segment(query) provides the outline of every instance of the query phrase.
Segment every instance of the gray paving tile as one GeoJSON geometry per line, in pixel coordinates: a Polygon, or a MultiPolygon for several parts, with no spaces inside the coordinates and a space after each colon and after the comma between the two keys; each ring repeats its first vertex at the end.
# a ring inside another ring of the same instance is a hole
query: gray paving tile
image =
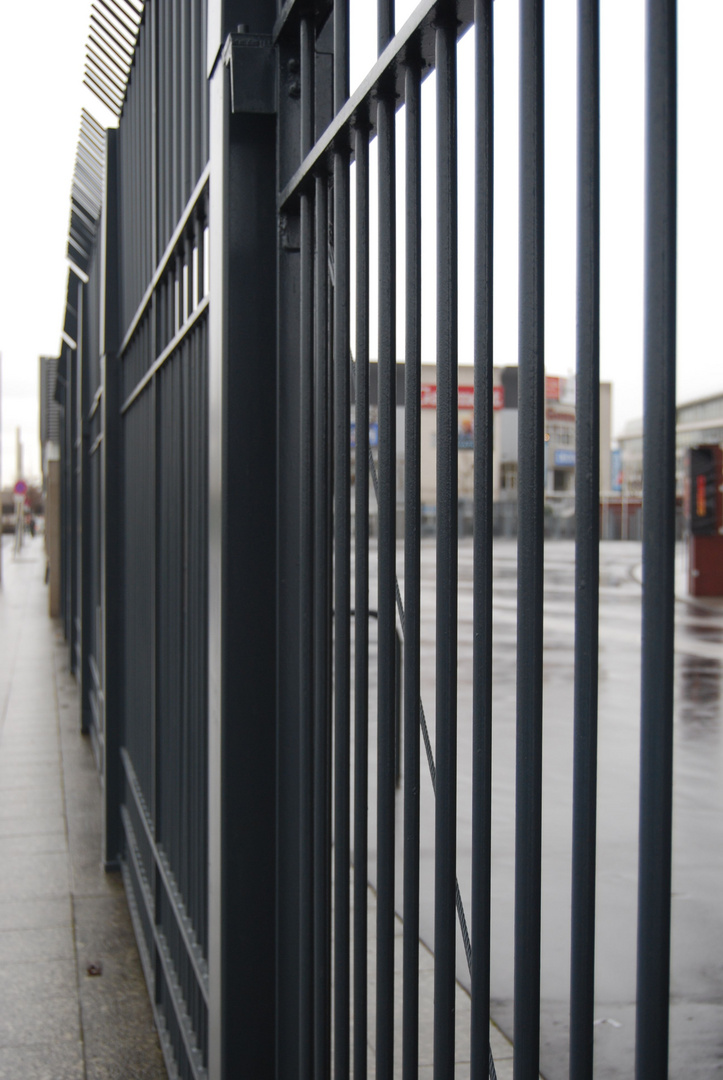
{"type": "Polygon", "coordinates": [[[4,865],[5,859],[13,855],[36,855],[56,853],[67,853],[67,841],[64,832],[54,832],[35,835],[17,836],[0,836],[0,866],[4,865]]]}
{"type": "Polygon", "coordinates": [[[55,812],[62,815],[64,811],[64,804],[62,790],[59,785],[47,788],[42,785],[35,785],[31,787],[12,788],[8,789],[0,782],[0,819],[7,813],[13,815],[27,813],[31,811],[55,812]]]}
{"type": "Polygon", "coordinates": [[[55,1042],[48,1042],[30,1047],[6,1048],[0,1049],[0,1080],[84,1080],[84,1071],[82,1045],[78,1042],[59,1043],[55,1042]]]}
{"type": "Polygon", "coordinates": [[[29,708],[11,705],[6,710],[4,726],[4,730],[14,729],[27,731],[32,730],[52,731],[57,732],[57,717],[55,704],[53,700],[48,700],[48,695],[46,694],[42,704],[33,704],[29,708]]]}
{"type": "Polygon", "coordinates": [[[38,751],[48,755],[58,752],[59,748],[59,738],[56,732],[49,731],[19,731],[11,729],[3,731],[0,737],[0,754],[34,754],[38,751]]]}
{"type": "Polygon", "coordinates": [[[75,946],[73,933],[70,925],[20,930],[16,929],[0,931],[0,964],[5,965],[75,958],[75,946]]]}
{"type": "Polygon", "coordinates": [[[57,728],[57,713],[55,689],[53,685],[52,676],[48,679],[48,672],[43,676],[38,673],[30,672],[26,675],[13,672],[13,679],[6,698],[6,707],[5,714],[7,723],[26,723],[43,717],[52,729],[57,728]],[[31,690],[22,686],[18,687],[19,680],[37,688],[31,690]]]}
{"type": "Polygon", "coordinates": [[[9,760],[0,754],[0,783],[4,788],[14,786],[31,786],[35,784],[44,785],[48,783],[60,784],[60,776],[61,762],[59,753],[55,755],[50,755],[39,759],[32,755],[24,762],[16,759],[9,760]]]}
{"type": "Polygon", "coordinates": [[[22,769],[30,768],[59,770],[61,765],[60,747],[43,750],[42,752],[24,747],[19,749],[11,746],[6,747],[0,746],[0,757],[2,761],[3,770],[11,771],[15,768],[22,769]]]}
{"type": "Polygon", "coordinates": [[[36,1044],[69,1042],[75,1044],[81,1039],[80,1017],[77,995],[64,994],[30,1001],[24,998],[3,1001],[3,1009],[0,1015],[0,1058],[4,1049],[11,1047],[31,1047],[36,1044]]]}
{"type": "Polygon", "coordinates": [[[0,819],[5,816],[36,816],[45,814],[50,810],[55,810],[60,813],[65,813],[59,763],[55,769],[47,774],[39,773],[33,778],[24,773],[15,777],[7,776],[8,786],[0,779],[0,819]]]}
{"type": "Polygon", "coordinates": [[[27,855],[11,855],[6,858],[0,878],[0,898],[8,900],[25,898],[59,896],[67,895],[69,888],[68,861],[67,855],[55,853],[27,855]]]}
{"type": "Polygon", "coordinates": [[[64,815],[38,811],[24,814],[6,814],[0,817],[0,837],[10,837],[33,836],[55,833],[65,835],[66,825],[64,815]]]}
{"type": "Polygon", "coordinates": [[[0,1017],[14,1000],[24,1001],[29,1009],[35,1001],[66,996],[77,1001],[77,977],[75,960],[65,958],[40,962],[31,962],[23,964],[14,964],[0,967],[0,1017]]]}
{"type": "Polygon", "coordinates": [[[70,895],[41,899],[24,899],[20,901],[0,901],[0,931],[72,926],[72,913],[70,895]]]}

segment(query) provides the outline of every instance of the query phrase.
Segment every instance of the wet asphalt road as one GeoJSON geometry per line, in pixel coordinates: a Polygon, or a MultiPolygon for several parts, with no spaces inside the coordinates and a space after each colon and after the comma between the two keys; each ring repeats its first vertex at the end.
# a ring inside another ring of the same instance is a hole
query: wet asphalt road
{"type": "MultiPolygon", "coordinates": [[[[674,774],[675,778],[670,1075],[701,1079],[723,1074],[723,719],[721,701],[723,666],[723,603],[676,602],[674,774]]],[[[599,714],[595,1076],[601,1079],[634,1075],[641,604],[641,544],[608,542],[601,545],[599,714]]],[[[568,1076],[573,680],[574,544],[566,541],[548,542],[545,552],[542,971],[541,1070],[549,1080],[568,1076]]],[[[516,640],[516,549],[514,541],[500,540],[495,543],[493,739],[492,1015],[506,1033],[513,1034],[514,822],[516,640]]],[[[458,877],[464,903],[470,903],[471,815],[472,541],[460,543],[458,791],[458,877]]],[[[434,542],[425,540],[422,555],[423,599],[422,696],[434,744],[434,542]]],[[[423,762],[422,798],[421,911],[422,938],[433,948],[434,809],[431,784],[423,762]]],[[[397,909],[401,911],[402,805],[399,797],[397,831],[398,864],[397,909]]],[[[469,983],[460,936],[458,948],[458,976],[469,983]]],[[[375,844],[374,795],[370,792],[370,842],[375,844]]],[[[370,777],[374,777],[374,731],[370,731],[370,777]]],[[[375,607],[376,582],[372,579],[371,602],[375,607]]]]}

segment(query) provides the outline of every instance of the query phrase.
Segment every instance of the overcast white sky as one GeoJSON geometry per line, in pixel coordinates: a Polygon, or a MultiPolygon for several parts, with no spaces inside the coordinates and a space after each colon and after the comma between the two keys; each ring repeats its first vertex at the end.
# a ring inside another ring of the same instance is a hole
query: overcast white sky
{"type": "MultiPolygon", "coordinates": [[[[15,481],[15,428],[21,426],[27,479],[39,476],[37,357],[58,354],[67,269],[65,261],[71,180],[83,103],[103,124],[109,117],[81,85],[90,0],[35,0],[31,10],[21,2],[0,4],[0,197],[3,208],[3,256],[0,262],[0,351],[2,355],[2,483],[15,481]]],[[[723,4],[718,0],[679,4],[679,243],[678,396],[681,401],[723,389],[719,324],[723,291],[720,109],[723,98],[723,68],[717,55],[723,35],[723,4]]],[[[614,432],[642,412],[643,83],[644,0],[626,0],[625,5],[603,0],[601,22],[602,58],[602,378],[613,381],[614,432]]],[[[575,364],[575,0],[548,0],[546,16],[546,364],[551,374],[572,374],[575,364]]],[[[500,364],[517,361],[517,0],[496,0],[496,184],[495,359],[500,364]]],[[[471,360],[471,232],[468,210],[471,198],[472,164],[467,141],[460,140],[460,354],[471,360]]],[[[364,32],[373,3],[352,1],[353,85],[372,58],[376,31],[364,32]]],[[[472,42],[470,37],[460,47],[460,128],[470,117],[472,42]]],[[[425,301],[425,359],[433,359],[434,305],[425,301]]],[[[425,168],[424,204],[433,208],[433,168],[425,168]]],[[[433,124],[427,107],[423,153],[433,152],[433,124]]],[[[413,0],[397,0],[398,27],[415,7],[413,0]]],[[[434,237],[429,229],[424,264],[433,267],[434,237]]],[[[434,273],[425,276],[427,297],[434,273]]],[[[434,92],[428,80],[425,101],[434,92]]]]}

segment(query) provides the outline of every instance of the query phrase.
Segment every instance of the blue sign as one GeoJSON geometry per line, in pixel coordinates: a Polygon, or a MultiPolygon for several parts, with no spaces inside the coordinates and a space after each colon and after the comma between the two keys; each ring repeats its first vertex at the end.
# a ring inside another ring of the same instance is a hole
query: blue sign
{"type": "Polygon", "coordinates": [[[554,453],[554,463],[556,467],[569,467],[571,468],[575,466],[575,449],[556,449],[554,453]]]}
{"type": "MultiPolygon", "coordinates": [[[[378,446],[378,423],[374,422],[369,424],[369,446],[372,448],[378,446]]],[[[355,422],[351,421],[351,447],[356,448],[356,427],[355,422]]]]}
{"type": "Polygon", "coordinates": [[[622,453],[620,449],[613,449],[611,452],[611,490],[617,492],[622,492],[622,453]]]}

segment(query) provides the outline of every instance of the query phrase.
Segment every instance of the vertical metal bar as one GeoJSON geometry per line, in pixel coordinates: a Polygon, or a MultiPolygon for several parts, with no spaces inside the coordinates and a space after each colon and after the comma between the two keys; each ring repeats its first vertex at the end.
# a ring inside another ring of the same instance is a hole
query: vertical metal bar
{"type": "Polygon", "coordinates": [[[164,231],[159,250],[163,251],[172,233],[174,219],[174,147],[173,132],[174,128],[173,113],[173,66],[172,62],[173,48],[173,26],[171,5],[170,0],[166,0],[165,34],[163,43],[164,79],[162,113],[165,118],[165,170],[163,189],[163,195],[165,211],[164,231]]]}
{"type": "Polygon", "coordinates": [[[91,549],[91,501],[92,497],[91,468],[89,453],[90,442],[88,416],[91,400],[90,376],[92,362],[97,358],[92,356],[91,323],[92,318],[91,305],[94,299],[91,282],[83,286],[82,320],[79,313],[78,330],[78,370],[79,374],[78,429],[79,509],[78,515],[79,535],[78,541],[79,573],[80,663],[79,679],[81,711],[81,730],[85,735],[91,731],[92,717],[90,698],[92,679],[91,664],[92,640],[91,549]]]}
{"type": "Polygon", "coordinates": [[[456,120],[456,21],[446,18],[436,23],[437,125],[437,473],[436,756],[435,849],[435,931],[434,1080],[453,1076],[455,1040],[456,836],[457,675],[458,407],[457,296],[457,165],[456,120]]]}
{"type": "Polygon", "coordinates": [[[577,313],[576,506],[575,731],[574,738],[570,1046],[570,1080],[591,1080],[593,1072],[593,1021],[594,995],[598,672],[599,550],[599,248],[599,0],[580,0],[578,7],[578,148],[577,313]]]}
{"type": "Polygon", "coordinates": [[[333,326],[334,338],[334,515],[335,537],[334,571],[335,575],[334,687],[335,693],[335,768],[334,849],[335,853],[334,954],[334,1034],[335,1076],[340,1079],[349,1075],[350,1051],[349,1033],[350,949],[349,875],[350,871],[350,635],[351,629],[350,488],[350,376],[349,295],[350,254],[349,217],[349,160],[347,151],[339,150],[334,155],[334,263],[335,270],[333,326]]]}
{"type": "Polygon", "coordinates": [[[421,487],[421,123],[420,66],[417,58],[410,58],[405,75],[406,141],[406,304],[405,327],[405,478],[404,623],[403,697],[404,795],[403,1028],[402,1055],[404,1080],[416,1080],[418,1072],[419,998],[419,861],[420,839],[420,741],[419,718],[420,686],[420,587],[421,487]]]}
{"type": "Polygon", "coordinates": [[[329,386],[328,381],[328,185],[326,175],[315,178],[314,368],[314,626],[313,630],[314,670],[314,995],[315,999],[314,1030],[315,1077],[319,1080],[329,1075],[330,1063],[331,977],[330,956],[331,945],[330,818],[330,750],[331,730],[329,704],[329,619],[330,599],[328,573],[330,554],[328,523],[330,487],[330,447],[328,437],[329,386]]]}
{"type": "Polygon", "coordinates": [[[138,299],[139,270],[138,259],[139,244],[138,239],[138,213],[137,170],[135,166],[139,158],[137,140],[134,121],[135,117],[135,100],[137,96],[133,95],[128,104],[127,117],[128,154],[127,161],[127,175],[128,179],[127,194],[132,212],[127,215],[127,221],[129,240],[129,274],[128,307],[127,322],[129,322],[138,299]]]}
{"type": "Polygon", "coordinates": [[[148,153],[150,160],[150,177],[148,195],[151,206],[151,218],[149,244],[151,265],[154,271],[158,261],[159,242],[158,233],[159,229],[158,192],[159,164],[159,142],[158,91],[160,51],[158,45],[158,8],[154,5],[147,11],[149,66],[150,70],[149,83],[149,108],[150,112],[148,153]]]}
{"type": "Polygon", "coordinates": [[[544,519],[544,102],[543,73],[543,0],[520,0],[520,186],[518,515],[517,726],[515,898],[515,969],[514,1070],[516,1080],[537,1080],[539,1072],[541,827],[542,702],[544,519]]]}
{"type": "Polygon", "coordinates": [[[156,46],[157,66],[155,76],[155,102],[157,121],[156,141],[157,173],[156,191],[154,197],[158,207],[157,222],[157,251],[164,251],[165,222],[167,213],[167,198],[161,196],[164,191],[167,173],[166,138],[167,115],[164,107],[165,101],[165,84],[166,66],[165,59],[167,44],[165,21],[165,0],[157,0],[158,6],[156,21],[156,46]]]}
{"type": "Polygon", "coordinates": [[[479,1080],[489,1075],[490,971],[491,779],[492,768],[493,518],[493,168],[493,0],[475,0],[476,79],[475,182],[475,316],[474,425],[474,592],[473,722],[472,907],[473,953],[471,1019],[471,1078],[479,1080]]]}
{"type": "Polygon", "coordinates": [[[178,28],[179,44],[180,114],[180,158],[179,162],[180,184],[180,202],[178,215],[191,194],[193,183],[191,170],[193,139],[193,132],[191,122],[191,108],[190,91],[192,83],[190,27],[190,1],[186,0],[180,7],[180,24],[178,28]]]}
{"type": "Polygon", "coordinates": [[[379,519],[378,557],[378,682],[377,839],[377,958],[376,1063],[378,1080],[391,1080],[393,1073],[394,979],[395,789],[395,624],[396,546],[395,525],[396,503],[396,328],[395,282],[396,268],[395,179],[395,115],[393,98],[381,97],[377,105],[377,138],[379,150],[379,276],[378,411],[379,433],[378,507],[379,519]]]}
{"type": "Polygon", "coordinates": [[[189,124],[188,132],[190,160],[190,186],[189,191],[193,189],[202,169],[200,149],[199,128],[199,115],[202,107],[201,84],[203,82],[201,64],[201,41],[199,20],[200,8],[200,0],[191,0],[189,21],[190,53],[188,79],[190,83],[189,124]]]}
{"type": "Polygon", "coordinates": [[[302,159],[310,150],[313,145],[314,137],[314,34],[312,21],[308,18],[302,18],[300,25],[300,70],[301,92],[301,153],[302,159]]]}
{"type": "Polygon", "coordinates": [[[378,54],[380,55],[394,35],[395,31],[395,9],[394,0],[377,0],[377,24],[378,46],[378,54]]]}
{"type": "Polygon", "coordinates": [[[81,495],[79,469],[78,435],[82,421],[79,384],[80,373],[79,360],[81,346],[83,313],[85,293],[83,284],[78,280],[76,296],[77,320],[77,335],[78,347],[69,354],[69,379],[68,396],[71,412],[71,603],[70,669],[79,679],[77,649],[79,645],[78,631],[79,607],[79,520],[81,495]]]}
{"type": "Polygon", "coordinates": [[[299,1072],[302,1080],[309,1080],[313,1074],[314,965],[313,958],[313,818],[314,764],[313,741],[313,607],[314,585],[313,562],[313,420],[314,410],[313,387],[313,296],[314,252],[313,201],[307,194],[302,194],[300,202],[301,261],[300,282],[300,315],[301,331],[300,354],[301,378],[300,408],[301,512],[300,545],[300,736],[300,903],[299,1072]]]}
{"type": "Polygon", "coordinates": [[[668,1075],[668,1052],[670,960],[673,729],[676,380],[676,0],[649,0],[647,9],[646,74],[646,165],[644,407],[644,489],[641,757],[636,1054],[636,1077],[640,1080],[668,1075]]]}
{"type": "Polygon", "coordinates": [[[349,0],[335,0],[334,9],[334,58],[333,77],[334,81],[333,94],[334,111],[339,112],[349,95],[349,0]]]}
{"type": "MultiPolygon", "coordinates": [[[[299,1074],[302,1080],[311,1080],[314,1067],[314,882],[313,867],[314,851],[313,652],[314,544],[313,533],[314,497],[312,472],[314,456],[313,420],[314,413],[313,346],[314,258],[314,207],[312,198],[303,192],[300,202],[300,334],[300,437],[301,482],[300,501],[300,790],[300,824],[299,1043],[299,1074]]],[[[308,152],[313,143],[314,43],[312,22],[303,17],[300,25],[301,157],[308,152]]]]}
{"type": "Polygon", "coordinates": [[[369,263],[369,172],[368,123],[360,118],[355,133],[356,189],[356,396],[355,419],[355,691],[354,836],[354,1073],[356,1080],[363,1080],[367,1073],[367,971],[368,773],[369,639],[369,263]]]}
{"type": "MultiPolygon", "coordinates": [[[[350,640],[351,626],[350,573],[350,345],[349,326],[350,224],[349,159],[347,151],[339,149],[334,155],[333,203],[334,258],[333,330],[334,434],[334,573],[335,577],[334,684],[335,701],[334,836],[335,867],[334,872],[334,1074],[340,1080],[349,1076],[350,1052],[349,1014],[350,986],[350,886],[350,640]]],[[[334,6],[333,102],[335,113],[341,109],[349,94],[349,51],[348,0],[337,0],[334,6]]]]}
{"type": "Polygon", "coordinates": [[[208,159],[209,151],[209,83],[205,76],[205,61],[208,49],[210,35],[209,31],[210,19],[207,14],[211,5],[211,0],[201,0],[199,15],[201,42],[200,57],[199,61],[201,74],[200,129],[200,137],[201,167],[203,167],[208,159]]]}
{"type": "Polygon", "coordinates": [[[171,31],[171,66],[170,81],[171,91],[168,105],[171,119],[171,143],[172,147],[171,168],[171,179],[172,187],[170,236],[180,215],[182,204],[182,145],[181,108],[182,81],[180,57],[181,49],[180,31],[181,15],[180,6],[172,2],[170,15],[171,31]]]}

